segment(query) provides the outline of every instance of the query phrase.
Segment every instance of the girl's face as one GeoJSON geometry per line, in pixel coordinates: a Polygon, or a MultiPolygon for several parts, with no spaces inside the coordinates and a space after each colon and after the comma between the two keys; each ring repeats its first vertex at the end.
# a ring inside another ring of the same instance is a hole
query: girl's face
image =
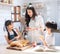
{"type": "Polygon", "coordinates": [[[13,29],[13,23],[10,23],[12,24],[6,27],[11,30],[13,29]]]}
{"type": "Polygon", "coordinates": [[[30,17],[34,16],[33,15],[33,11],[29,9],[28,8],[27,12],[30,17]]]}

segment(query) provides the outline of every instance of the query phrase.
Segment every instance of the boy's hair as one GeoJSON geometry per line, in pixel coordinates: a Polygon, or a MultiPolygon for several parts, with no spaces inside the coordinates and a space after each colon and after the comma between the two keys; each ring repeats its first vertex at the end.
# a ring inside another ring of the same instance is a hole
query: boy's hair
{"type": "Polygon", "coordinates": [[[5,27],[9,26],[10,24],[11,26],[12,21],[11,20],[7,20],[5,23],[5,27]]]}
{"type": "Polygon", "coordinates": [[[57,24],[53,22],[48,22],[44,25],[47,27],[53,29],[57,29],[57,24]]]}

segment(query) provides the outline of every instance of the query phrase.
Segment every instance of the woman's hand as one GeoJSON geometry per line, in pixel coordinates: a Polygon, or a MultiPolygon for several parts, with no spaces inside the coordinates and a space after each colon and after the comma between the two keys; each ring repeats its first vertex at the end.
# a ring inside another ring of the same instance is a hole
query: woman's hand
{"type": "Polygon", "coordinates": [[[27,26],[25,30],[28,31],[32,30],[32,28],[28,27],[27,26]]]}
{"type": "Polygon", "coordinates": [[[26,31],[31,31],[40,30],[37,28],[32,28],[28,27],[27,26],[26,31]]]}
{"type": "Polygon", "coordinates": [[[12,39],[14,39],[18,40],[20,37],[21,36],[17,36],[12,39]]]}
{"type": "Polygon", "coordinates": [[[41,27],[39,28],[42,33],[44,32],[44,31],[43,27],[41,27]]]}

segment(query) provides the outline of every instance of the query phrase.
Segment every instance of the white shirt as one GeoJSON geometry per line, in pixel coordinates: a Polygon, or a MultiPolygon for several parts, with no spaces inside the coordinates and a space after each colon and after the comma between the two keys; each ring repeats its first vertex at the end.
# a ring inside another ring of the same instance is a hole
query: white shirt
{"type": "Polygon", "coordinates": [[[28,35],[31,39],[31,42],[35,42],[40,43],[40,37],[41,33],[40,28],[41,26],[44,30],[45,25],[44,27],[44,22],[42,17],[39,15],[40,16],[36,16],[35,19],[36,20],[32,20],[31,18],[29,25],[30,28],[38,28],[38,30],[28,31],[28,35]]]}
{"type": "Polygon", "coordinates": [[[48,32],[45,32],[45,40],[48,46],[55,45],[55,38],[53,34],[54,33],[48,34],[48,32]]]}

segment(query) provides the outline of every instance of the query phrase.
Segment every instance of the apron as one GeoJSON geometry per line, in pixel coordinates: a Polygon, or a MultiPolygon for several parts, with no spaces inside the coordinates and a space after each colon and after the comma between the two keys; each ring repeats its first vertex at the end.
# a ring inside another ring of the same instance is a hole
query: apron
{"type": "MultiPolygon", "coordinates": [[[[14,30],[11,31],[14,33],[10,34],[8,31],[8,39],[11,40],[18,35],[17,34],[14,30]]],[[[15,41],[17,39],[12,40],[15,41]]]]}

